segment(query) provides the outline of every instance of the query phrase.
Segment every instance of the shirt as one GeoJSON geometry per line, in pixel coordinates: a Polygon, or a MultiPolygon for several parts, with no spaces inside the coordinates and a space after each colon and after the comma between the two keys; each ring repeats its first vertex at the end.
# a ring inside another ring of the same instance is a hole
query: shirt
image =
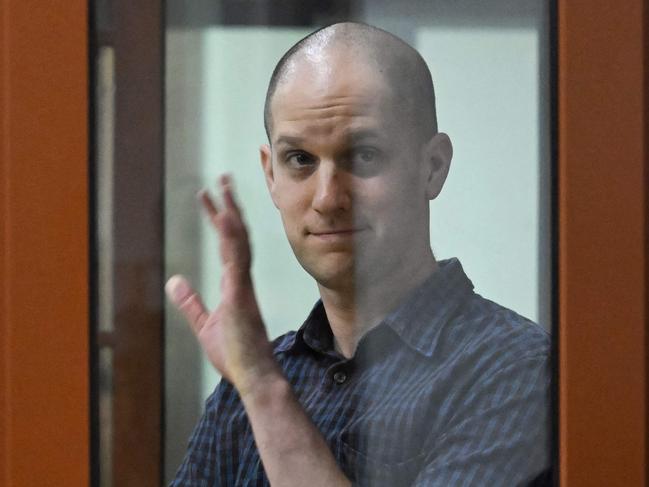
{"type": "MultiPolygon", "coordinates": [[[[476,294],[458,259],[440,261],[438,269],[394,310],[360,340],[355,356],[348,360],[334,351],[333,338],[322,303],[318,302],[300,329],[277,338],[274,343],[274,353],[302,406],[325,438],[337,462],[355,486],[503,486],[524,485],[549,466],[549,382],[549,336],[544,329],[521,316],[476,294]]],[[[251,428],[236,390],[224,379],[207,401],[205,412],[191,437],[187,454],[171,486],[269,486],[254,440],[251,428]]]]}

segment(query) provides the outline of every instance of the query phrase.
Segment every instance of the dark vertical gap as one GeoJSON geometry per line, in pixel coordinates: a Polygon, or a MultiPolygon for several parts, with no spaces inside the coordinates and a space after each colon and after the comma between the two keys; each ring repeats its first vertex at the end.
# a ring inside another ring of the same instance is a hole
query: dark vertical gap
{"type": "Polygon", "coordinates": [[[163,235],[160,223],[162,216],[162,137],[161,44],[162,28],[161,3],[157,0],[140,1],[115,0],[113,4],[115,61],[115,125],[113,207],[113,244],[114,340],[113,465],[112,477],[116,486],[152,486],[161,484],[161,406],[163,309],[161,276],[163,235]]]}
{"type": "MultiPolygon", "coordinates": [[[[160,177],[159,181],[160,193],[159,211],[160,243],[160,253],[159,282],[164,283],[166,274],[166,260],[165,195],[166,163],[166,44],[167,9],[167,0],[161,0],[159,37],[160,49],[160,71],[159,69],[161,95],[160,100],[160,124],[161,128],[160,145],[160,177]]],[[[165,296],[163,287],[160,286],[161,319],[160,358],[160,446],[159,479],[165,480],[166,452],[166,362],[165,358],[166,342],[166,315],[164,311],[165,296]]]]}
{"type": "Polygon", "coordinates": [[[558,175],[559,162],[558,157],[559,153],[558,82],[559,73],[558,68],[559,35],[558,30],[558,0],[554,0],[549,3],[549,67],[550,115],[549,113],[551,168],[550,172],[551,206],[550,234],[551,296],[551,350],[552,372],[551,402],[552,406],[551,417],[552,484],[558,487],[560,478],[559,421],[559,357],[560,353],[559,344],[559,311],[560,307],[559,296],[559,189],[560,182],[558,175]]]}
{"type": "Polygon", "coordinates": [[[537,46],[539,78],[539,97],[537,101],[539,128],[538,134],[539,144],[538,152],[539,168],[538,172],[539,182],[538,213],[539,230],[537,294],[537,300],[539,304],[538,323],[542,325],[550,332],[552,327],[552,257],[551,252],[552,240],[552,217],[551,213],[553,193],[552,178],[552,159],[551,120],[552,104],[551,81],[551,50],[554,39],[552,38],[550,4],[545,5],[539,3],[535,12],[537,30],[539,34],[539,42],[537,46]]]}
{"type": "MultiPolygon", "coordinates": [[[[644,106],[643,122],[644,128],[644,181],[645,219],[644,223],[645,273],[644,279],[645,293],[645,381],[646,394],[645,395],[645,417],[649,419],[649,0],[644,0],[643,23],[644,45],[643,44],[644,86],[643,100],[644,106]]],[[[645,421],[645,484],[649,486],[649,421],[645,421]]]]}
{"type": "Polygon", "coordinates": [[[88,335],[89,339],[88,347],[89,355],[89,405],[90,437],[89,441],[90,475],[90,486],[95,487],[99,485],[99,396],[98,371],[98,351],[96,346],[98,329],[97,322],[97,245],[96,212],[97,208],[96,193],[96,104],[95,88],[96,84],[96,73],[95,64],[97,48],[97,32],[95,20],[96,11],[94,0],[88,0],[88,62],[88,85],[87,89],[88,105],[88,229],[89,250],[88,263],[89,317],[88,321],[89,331],[88,335]]]}

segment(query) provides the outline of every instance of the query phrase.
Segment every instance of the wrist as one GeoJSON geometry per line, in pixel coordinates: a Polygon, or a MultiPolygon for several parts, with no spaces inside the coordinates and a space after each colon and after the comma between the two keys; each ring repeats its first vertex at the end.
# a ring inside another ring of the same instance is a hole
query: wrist
{"type": "Polygon", "coordinates": [[[238,379],[233,383],[238,392],[242,400],[258,396],[262,396],[269,392],[281,388],[282,383],[288,384],[281,369],[273,357],[262,362],[258,362],[256,366],[239,375],[238,379]]]}
{"type": "Polygon", "coordinates": [[[249,379],[244,385],[237,389],[245,408],[249,410],[259,406],[263,407],[267,407],[272,403],[280,403],[291,395],[292,389],[278,365],[277,367],[262,374],[249,379]]]}

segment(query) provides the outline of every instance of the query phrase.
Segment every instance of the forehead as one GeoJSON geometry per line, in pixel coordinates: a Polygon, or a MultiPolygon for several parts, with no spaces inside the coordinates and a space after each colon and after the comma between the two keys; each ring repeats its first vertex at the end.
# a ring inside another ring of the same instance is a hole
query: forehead
{"type": "Polygon", "coordinates": [[[352,63],[343,56],[338,56],[334,59],[320,59],[316,62],[294,62],[287,72],[287,76],[279,83],[271,103],[272,122],[274,137],[281,133],[295,131],[306,132],[310,135],[322,135],[336,130],[345,131],[356,128],[361,129],[366,128],[387,129],[394,125],[395,112],[392,89],[378,69],[367,64],[352,63]]]}

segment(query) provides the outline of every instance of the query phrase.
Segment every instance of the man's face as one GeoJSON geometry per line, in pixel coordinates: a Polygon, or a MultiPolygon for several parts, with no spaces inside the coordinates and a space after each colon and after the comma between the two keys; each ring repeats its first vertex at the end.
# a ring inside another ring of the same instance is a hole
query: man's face
{"type": "Polygon", "coordinates": [[[429,250],[428,211],[430,172],[428,144],[406,120],[394,100],[389,84],[370,67],[347,64],[344,59],[337,58],[328,63],[298,65],[287,80],[279,85],[272,101],[271,146],[262,146],[262,162],[273,201],[279,210],[290,244],[301,265],[322,285],[329,288],[357,286],[364,282],[388,277],[398,270],[418,265],[424,247],[429,250]]]}

